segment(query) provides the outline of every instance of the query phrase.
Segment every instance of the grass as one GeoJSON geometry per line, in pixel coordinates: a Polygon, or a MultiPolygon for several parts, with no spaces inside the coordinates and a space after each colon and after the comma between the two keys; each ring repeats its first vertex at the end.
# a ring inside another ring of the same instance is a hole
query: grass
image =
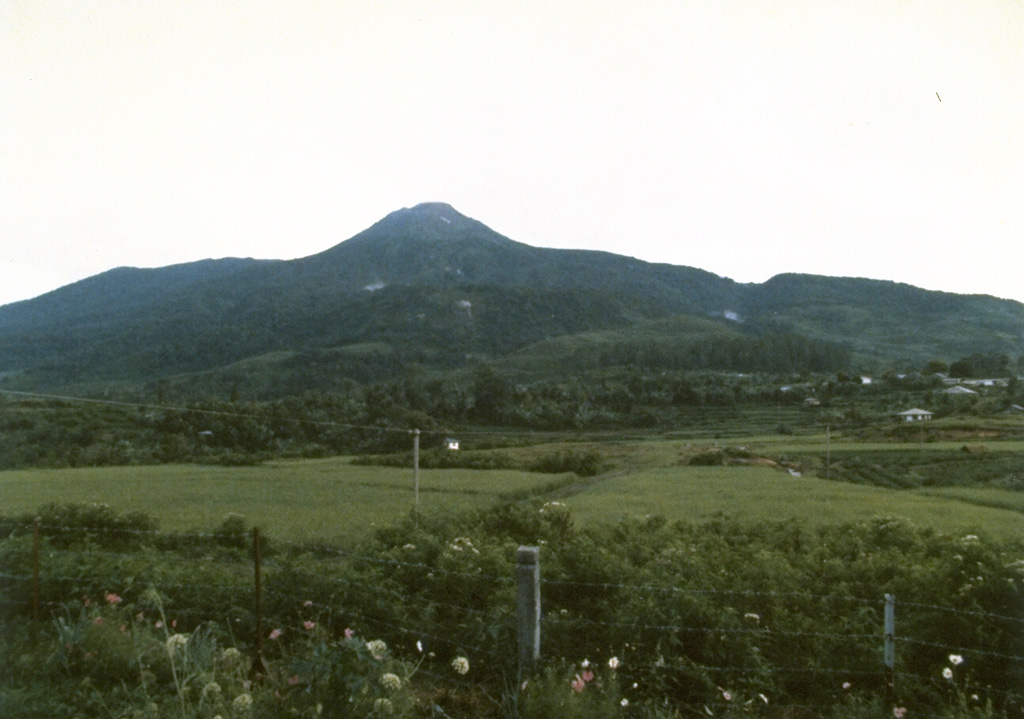
{"type": "MultiPolygon", "coordinates": [[[[433,515],[479,510],[498,502],[547,491],[561,483],[560,493],[581,522],[610,522],[627,515],[660,514],[670,519],[701,520],[722,513],[751,520],[799,518],[818,524],[858,521],[882,515],[897,515],[937,529],[1010,536],[1024,535],[1024,493],[994,486],[956,486],[900,490],[796,476],[764,466],[688,467],[690,457],[715,445],[747,448],[757,456],[822,457],[826,438],[821,437],[749,437],[716,444],[678,439],[549,444],[503,450],[525,462],[558,450],[599,451],[611,473],[567,488],[564,477],[506,470],[420,470],[420,512],[433,515]]],[[[46,502],[105,502],[119,511],[144,511],[157,518],[162,529],[173,531],[211,531],[232,511],[271,536],[298,541],[318,539],[343,543],[408,515],[414,505],[412,469],[354,466],[343,458],[285,461],[243,468],[188,465],[0,472],[0,512],[9,515],[31,512],[46,502]]],[[[875,456],[894,472],[910,471],[937,452],[959,449],[964,443],[859,443],[834,437],[830,447],[835,462],[848,453],[875,456]]],[[[1022,441],[990,442],[988,453],[962,456],[974,468],[1024,450],[1022,441]]]]}
{"type": "Polygon", "coordinates": [[[984,487],[945,487],[919,490],[920,494],[955,500],[983,507],[994,507],[1017,512],[1024,515],[1024,492],[1014,491],[984,487]]]}
{"type": "Polygon", "coordinates": [[[661,515],[673,520],[703,521],[720,513],[750,520],[776,520],[799,519],[817,525],[861,521],[880,516],[899,516],[921,526],[929,526],[941,531],[961,531],[967,533],[985,533],[1004,538],[1019,536],[1024,532],[1024,512],[1012,504],[1016,493],[989,489],[983,495],[989,500],[986,506],[951,491],[943,492],[920,490],[900,491],[806,477],[793,477],[773,469],[760,467],[678,467],[653,469],[615,477],[593,484],[565,499],[580,523],[611,522],[627,516],[661,515]],[[994,506],[997,496],[1006,499],[1008,506],[994,506]]]}
{"type": "MultiPolygon", "coordinates": [[[[414,480],[410,469],[351,466],[345,458],[267,463],[263,466],[242,468],[184,465],[47,470],[19,470],[0,473],[0,495],[3,515],[12,515],[33,511],[45,503],[107,503],[120,512],[143,511],[156,517],[161,529],[172,531],[209,531],[217,527],[229,512],[243,514],[250,525],[259,526],[264,533],[297,541],[320,539],[341,543],[360,536],[375,527],[391,524],[411,511],[414,503],[414,480]]],[[[505,497],[541,489],[553,482],[553,476],[514,471],[420,470],[420,510],[425,516],[484,508],[505,497]]]]}

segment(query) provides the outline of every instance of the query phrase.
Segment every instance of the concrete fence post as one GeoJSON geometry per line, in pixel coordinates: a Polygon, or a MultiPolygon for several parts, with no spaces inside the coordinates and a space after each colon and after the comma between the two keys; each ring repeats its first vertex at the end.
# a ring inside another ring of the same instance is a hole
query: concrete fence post
{"type": "Polygon", "coordinates": [[[540,656],[540,624],[541,602],[539,554],[539,546],[520,546],[516,554],[517,630],[520,674],[524,675],[532,670],[540,656]]]}
{"type": "Polygon", "coordinates": [[[894,701],[895,697],[895,596],[891,594],[885,594],[884,627],[884,663],[886,667],[886,689],[889,701],[894,701]]]}
{"type": "Polygon", "coordinates": [[[40,560],[41,528],[41,517],[35,517],[33,524],[33,537],[31,561],[32,567],[32,604],[33,620],[38,622],[40,618],[40,560]]]}

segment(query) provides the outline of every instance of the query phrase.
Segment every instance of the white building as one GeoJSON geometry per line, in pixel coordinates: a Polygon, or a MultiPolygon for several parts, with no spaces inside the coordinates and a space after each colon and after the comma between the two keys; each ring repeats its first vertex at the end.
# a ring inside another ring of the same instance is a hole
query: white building
{"type": "Polygon", "coordinates": [[[909,422],[931,420],[933,416],[932,412],[922,409],[914,408],[899,413],[895,416],[903,418],[903,421],[909,422]]]}

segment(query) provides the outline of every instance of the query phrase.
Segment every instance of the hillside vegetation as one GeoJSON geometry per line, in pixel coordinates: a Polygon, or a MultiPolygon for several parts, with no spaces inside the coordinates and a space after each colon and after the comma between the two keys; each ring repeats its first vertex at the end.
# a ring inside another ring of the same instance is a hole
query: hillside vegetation
{"type": "Polygon", "coordinates": [[[568,351],[578,365],[595,366],[640,362],[665,368],[758,371],[882,370],[897,365],[921,365],[934,357],[948,361],[974,352],[1019,357],[1024,351],[1024,305],[986,296],[961,296],[866,279],[781,275],[759,285],[746,285],[694,268],[654,264],[607,253],[535,248],[504,237],[446,205],[434,203],[396,211],[358,235],[312,257],[289,261],[211,260],[152,270],[118,268],[31,300],[0,307],[0,388],[41,391],[103,391],[126,384],[193,379],[223,395],[256,362],[283,382],[262,381],[261,396],[333,389],[343,379],[360,382],[393,379],[413,364],[439,373],[529,353],[531,370],[556,375],[565,371],[555,363],[568,351]],[[591,339],[608,332],[596,348],[591,339]]]}

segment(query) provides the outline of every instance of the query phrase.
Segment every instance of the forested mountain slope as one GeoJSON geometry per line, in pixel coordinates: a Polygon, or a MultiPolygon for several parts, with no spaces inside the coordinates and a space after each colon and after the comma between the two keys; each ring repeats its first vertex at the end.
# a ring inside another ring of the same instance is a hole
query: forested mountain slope
{"type": "MultiPolygon", "coordinates": [[[[174,375],[211,372],[268,357],[260,366],[271,372],[287,367],[308,375],[302,386],[309,388],[311,368],[354,375],[392,373],[410,364],[445,370],[525,351],[551,358],[553,372],[564,368],[545,341],[637,326],[615,350],[628,362],[632,352],[622,349],[638,336],[663,354],[675,352],[680,326],[659,340],[659,320],[686,318],[702,323],[697,335],[719,336],[719,346],[749,340],[749,352],[765,346],[763,336],[797,336],[816,346],[818,359],[844,356],[864,366],[957,357],[976,352],[1024,353],[1024,304],[995,298],[931,292],[898,283],[784,274],[760,285],[746,285],[694,268],[649,263],[608,253],[537,248],[506,238],[445,204],[431,203],[396,211],[361,233],[317,255],[290,261],[239,259],[210,260],[151,270],[118,268],[33,299],[0,307],[0,386],[16,389],[50,389],[108,382],[149,381],[174,375]],[[708,335],[708,321],[722,331],[708,335]]],[[[733,346],[719,355],[738,356],[743,350],[733,346]]],[[[586,352],[585,340],[572,351],[586,352]]]]}

